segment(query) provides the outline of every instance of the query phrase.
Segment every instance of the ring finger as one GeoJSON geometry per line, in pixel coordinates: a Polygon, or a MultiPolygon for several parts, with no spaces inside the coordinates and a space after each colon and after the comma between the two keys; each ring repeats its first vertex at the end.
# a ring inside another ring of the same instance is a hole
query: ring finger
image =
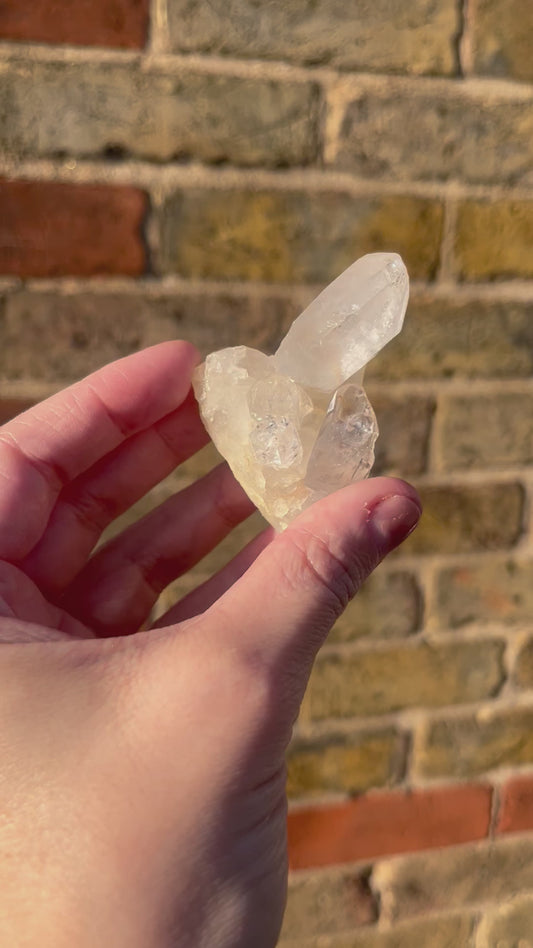
{"type": "Polygon", "coordinates": [[[175,495],[103,547],[89,561],[60,599],[60,603],[65,610],[82,621],[100,636],[117,636],[137,631],[147,619],[159,595],[166,586],[197,563],[236,526],[253,512],[254,507],[234,478],[226,464],[221,464],[196,483],[175,495]]]}

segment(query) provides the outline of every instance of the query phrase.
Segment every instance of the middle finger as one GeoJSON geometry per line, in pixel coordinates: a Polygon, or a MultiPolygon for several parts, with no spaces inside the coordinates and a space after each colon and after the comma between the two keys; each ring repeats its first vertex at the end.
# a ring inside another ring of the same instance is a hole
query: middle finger
{"type": "Polygon", "coordinates": [[[207,442],[208,438],[199,417],[197,404],[191,392],[180,407],[144,431],[131,437],[114,451],[72,482],[59,496],[41,540],[19,565],[47,595],[55,599],[73,580],[83,567],[105,528],[207,442]]]}
{"type": "Polygon", "coordinates": [[[209,552],[238,524],[252,514],[255,508],[233,476],[227,464],[221,464],[200,480],[169,499],[96,552],[60,600],[60,604],[72,615],[84,622],[100,636],[117,636],[137,631],[147,619],[162,590],[171,582],[194,566],[209,552]]]}

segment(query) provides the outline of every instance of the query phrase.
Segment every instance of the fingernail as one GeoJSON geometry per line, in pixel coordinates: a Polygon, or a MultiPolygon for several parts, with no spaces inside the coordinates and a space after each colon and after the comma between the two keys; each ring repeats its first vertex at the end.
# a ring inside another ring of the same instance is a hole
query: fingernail
{"type": "Polygon", "coordinates": [[[370,516],[370,521],[378,536],[378,543],[389,552],[402,543],[416,527],[422,512],[420,506],[413,500],[403,495],[393,495],[382,500],[374,507],[370,516]]]}

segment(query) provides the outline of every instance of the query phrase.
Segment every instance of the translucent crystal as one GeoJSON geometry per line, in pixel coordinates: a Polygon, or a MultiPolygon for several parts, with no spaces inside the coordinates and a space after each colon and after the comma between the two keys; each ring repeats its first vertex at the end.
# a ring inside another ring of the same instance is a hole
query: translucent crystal
{"type": "Polygon", "coordinates": [[[374,412],[364,390],[357,384],[347,383],[336,390],[313,447],[306,469],[305,484],[313,490],[325,494],[348,485],[353,481],[362,479],[368,475],[374,460],[374,445],[377,438],[378,430],[374,412]]]}
{"type": "Polygon", "coordinates": [[[258,461],[264,465],[278,469],[286,469],[301,462],[303,455],[303,449],[300,430],[304,417],[313,410],[313,404],[307,394],[289,379],[280,375],[273,375],[255,383],[248,396],[248,406],[253,422],[250,438],[250,445],[258,461]]]}
{"type": "Polygon", "coordinates": [[[360,258],[327,287],[294,322],[274,357],[278,371],[303,385],[312,386],[331,393],[362,369],[401,329],[408,301],[409,285],[407,271],[398,254],[371,254],[360,258]]]}
{"type": "Polygon", "coordinates": [[[362,387],[364,366],[401,329],[408,299],[408,275],[401,259],[397,254],[371,254],[353,264],[315,299],[293,324],[274,357],[243,346],[213,352],[196,371],[193,383],[204,423],[215,444],[254,503],[275,527],[282,530],[298,513],[319,498],[368,475],[374,461],[374,444],[379,432],[373,411],[362,387]]]}

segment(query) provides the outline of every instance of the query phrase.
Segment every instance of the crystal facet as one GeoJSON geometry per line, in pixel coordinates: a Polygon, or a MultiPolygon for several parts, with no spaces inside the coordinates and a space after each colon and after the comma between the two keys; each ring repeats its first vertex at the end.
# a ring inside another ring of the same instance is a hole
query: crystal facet
{"type": "Polygon", "coordinates": [[[372,407],[363,389],[358,384],[346,383],[337,390],[328,409],[314,445],[307,466],[305,480],[306,485],[316,491],[326,494],[367,476],[374,460],[373,450],[377,435],[377,423],[372,407]]]}
{"type": "Polygon", "coordinates": [[[370,361],[384,345],[401,330],[408,299],[408,275],[400,256],[391,254],[372,254],[360,258],[329,285],[293,323],[275,356],[277,370],[303,385],[312,386],[327,392],[333,392],[344,382],[350,379],[370,361]]]}
{"type": "Polygon", "coordinates": [[[203,421],[216,446],[256,506],[277,529],[282,529],[300,512],[320,497],[367,476],[374,461],[374,446],[378,433],[376,418],[362,386],[364,367],[401,329],[408,301],[409,283],[406,269],[398,254],[370,254],[355,262],[317,297],[294,322],[274,356],[269,356],[243,346],[213,352],[195,372],[193,383],[203,421]]]}

